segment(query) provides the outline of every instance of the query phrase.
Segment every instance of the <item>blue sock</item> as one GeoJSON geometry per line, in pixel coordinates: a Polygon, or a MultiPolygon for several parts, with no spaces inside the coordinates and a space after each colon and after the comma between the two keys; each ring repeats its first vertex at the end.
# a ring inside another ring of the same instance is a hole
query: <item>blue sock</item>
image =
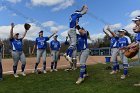
{"type": "Polygon", "coordinates": [[[126,68],[124,68],[124,75],[127,75],[128,73],[128,69],[126,68]]]}
{"type": "Polygon", "coordinates": [[[69,53],[69,47],[66,51],[66,55],[70,54],[69,53]]]}
{"type": "Polygon", "coordinates": [[[85,75],[85,70],[86,66],[85,65],[81,65],[83,66],[80,66],[80,78],[83,78],[84,73],[85,75]]]}
{"type": "Polygon", "coordinates": [[[25,66],[25,64],[22,64],[21,68],[22,70],[22,72],[24,72],[25,66]]]}
{"type": "Polygon", "coordinates": [[[119,64],[117,64],[116,67],[117,70],[120,70],[119,64]]]}
{"type": "Polygon", "coordinates": [[[87,74],[87,68],[85,64],[85,73],[83,74],[87,74]]]}
{"type": "Polygon", "coordinates": [[[16,75],[17,67],[18,66],[13,66],[14,75],[15,73],[16,75]]]}
{"type": "Polygon", "coordinates": [[[128,64],[123,64],[124,70],[124,75],[127,75],[128,73],[128,64]]]}
{"type": "Polygon", "coordinates": [[[113,65],[113,71],[116,71],[116,65],[113,65]]]}
{"type": "Polygon", "coordinates": [[[69,48],[69,52],[68,53],[69,57],[72,57],[73,52],[73,48],[69,48]]]}

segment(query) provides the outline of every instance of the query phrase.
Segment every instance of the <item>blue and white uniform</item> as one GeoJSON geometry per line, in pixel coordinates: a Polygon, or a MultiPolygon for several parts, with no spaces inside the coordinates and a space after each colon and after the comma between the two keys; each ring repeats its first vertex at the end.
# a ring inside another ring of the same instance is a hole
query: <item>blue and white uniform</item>
{"type": "Polygon", "coordinates": [[[138,44],[139,46],[139,51],[138,56],[138,60],[140,63],[140,32],[138,32],[137,34],[136,32],[135,40],[138,44]]]}
{"type": "Polygon", "coordinates": [[[86,31],[84,35],[79,35],[77,39],[78,43],[77,42],[78,49],[80,52],[79,56],[80,60],[80,78],[84,78],[84,75],[87,74],[86,67],[86,62],[89,55],[89,52],[87,40],[87,33],[86,31]]]}
{"type": "Polygon", "coordinates": [[[14,74],[16,74],[18,62],[21,61],[22,65],[21,69],[22,67],[22,71],[23,73],[25,68],[26,62],[26,60],[25,55],[23,51],[23,45],[22,38],[20,39],[11,38],[10,41],[12,48],[12,52],[11,50],[14,64],[13,66],[14,74]]]}
{"type": "Polygon", "coordinates": [[[2,46],[0,44],[0,79],[1,81],[3,77],[2,76],[3,72],[2,65],[2,46]]]}
{"type": "MultiPolygon", "coordinates": [[[[128,73],[128,59],[124,54],[122,50],[120,50],[120,57],[123,63],[124,71],[124,75],[127,75],[128,73]]],[[[131,44],[131,41],[129,37],[127,36],[123,36],[125,37],[120,37],[119,40],[119,48],[123,48],[129,46],[127,45],[131,44]]]]}
{"type": "Polygon", "coordinates": [[[83,16],[82,15],[81,12],[76,12],[72,14],[70,18],[70,25],[69,23],[70,30],[68,31],[68,35],[70,39],[70,45],[67,51],[68,52],[69,52],[68,54],[71,58],[73,53],[73,52],[76,48],[76,44],[77,40],[76,35],[76,28],[75,28],[79,21],[79,18],[83,16]]]}
{"type": "Polygon", "coordinates": [[[51,68],[52,70],[57,68],[57,64],[59,56],[59,53],[61,45],[59,41],[57,40],[53,40],[50,42],[50,46],[52,58],[51,68]]]}
{"type": "Polygon", "coordinates": [[[36,39],[37,53],[37,59],[35,67],[35,72],[37,69],[37,67],[40,62],[41,57],[42,57],[43,63],[43,69],[45,72],[46,68],[46,55],[47,41],[50,39],[47,37],[37,37],[36,39]]]}
{"type": "Polygon", "coordinates": [[[119,50],[119,37],[115,36],[117,37],[111,37],[110,40],[111,42],[110,43],[111,53],[112,57],[111,55],[113,66],[113,71],[119,70],[119,64],[117,58],[117,57],[119,50]]]}

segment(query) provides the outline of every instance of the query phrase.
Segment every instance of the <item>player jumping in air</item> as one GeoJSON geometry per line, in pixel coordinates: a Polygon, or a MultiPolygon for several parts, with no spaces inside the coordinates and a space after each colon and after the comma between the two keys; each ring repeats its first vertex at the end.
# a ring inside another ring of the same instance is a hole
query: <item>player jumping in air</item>
{"type": "Polygon", "coordinates": [[[72,63],[72,59],[73,51],[76,50],[76,41],[77,43],[76,34],[76,28],[74,28],[78,25],[79,19],[80,17],[81,19],[82,15],[86,14],[88,9],[86,5],[84,5],[81,10],[76,10],[70,17],[70,25],[69,23],[70,30],[68,31],[68,35],[70,39],[70,45],[66,52],[66,54],[64,54],[65,58],[71,63],[72,63]]]}

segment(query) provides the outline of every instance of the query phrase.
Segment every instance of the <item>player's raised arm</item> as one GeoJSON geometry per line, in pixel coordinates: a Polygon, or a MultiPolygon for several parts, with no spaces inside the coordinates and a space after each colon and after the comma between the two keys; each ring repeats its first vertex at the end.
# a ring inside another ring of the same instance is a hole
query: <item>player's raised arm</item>
{"type": "Polygon", "coordinates": [[[108,26],[107,30],[111,33],[113,37],[114,37],[118,36],[112,31],[111,30],[108,26]]]}
{"type": "Polygon", "coordinates": [[[88,10],[88,9],[87,5],[84,5],[80,11],[82,15],[86,14],[88,10]]]}
{"type": "Polygon", "coordinates": [[[30,29],[31,25],[26,23],[24,25],[25,31],[22,37],[23,40],[26,35],[28,30],[30,29]]]}
{"type": "Polygon", "coordinates": [[[11,27],[10,34],[10,38],[13,38],[13,30],[15,26],[14,23],[11,23],[11,27]]]}
{"type": "Polygon", "coordinates": [[[54,36],[57,32],[58,31],[54,31],[54,33],[48,37],[49,39],[54,36]]]}

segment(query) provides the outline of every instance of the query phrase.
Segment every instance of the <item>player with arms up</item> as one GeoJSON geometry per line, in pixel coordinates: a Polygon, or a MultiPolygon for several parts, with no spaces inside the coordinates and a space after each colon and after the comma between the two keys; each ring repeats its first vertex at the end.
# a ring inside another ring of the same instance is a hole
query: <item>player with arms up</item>
{"type": "Polygon", "coordinates": [[[86,13],[88,9],[86,5],[84,5],[81,10],[76,10],[70,17],[70,25],[69,23],[70,30],[68,31],[68,35],[70,39],[70,45],[66,52],[66,54],[64,54],[65,58],[71,63],[72,63],[72,59],[73,51],[76,50],[76,44],[77,40],[76,33],[76,26],[78,25],[79,19],[80,17],[81,19],[82,15],[86,14],[86,13]]]}
{"type": "Polygon", "coordinates": [[[32,53],[33,54],[36,47],[37,47],[37,59],[33,73],[38,73],[38,72],[37,68],[40,62],[42,56],[43,64],[43,69],[42,69],[44,74],[45,72],[46,74],[46,54],[47,42],[49,39],[57,33],[57,31],[55,31],[52,35],[48,37],[44,37],[43,35],[43,31],[40,31],[39,33],[39,37],[36,38],[36,43],[33,48],[32,53]]]}
{"type": "Polygon", "coordinates": [[[17,71],[18,62],[21,61],[22,65],[21,68],[21,72],[23,73],[20,73],[24,76],[26,76],[26,74],[24,72],[25,67],[26,63],[26,60],[25,55],[23,51],[23,42],[22,41],[26,35],[26,34],[29,29],[25,29],[25,31],[22,37],[20,39],[19,37],[19,33],[15,33],[17,34],[13,35],[13,30],[15,26],[14,23],[11,23],[10,39],[10,42],[12,47],[12,51],[11,51],[14,64],[13,65],[14,77],[16,77],[16,78],[20,76],[18,76],[16,71],[17,71]]]}
{"type": "Polygon", "coordinates": [[[112,72],[109,73],[112,74],[116,74],[119,70],[119,64],[117,58],[119,51],[119,41],[118,43],[119,38],[115,32],[111,31],[111,30],[108,26],[106,30],[110,32],[109,33],[112,35],[111,37],[105,30],[104,28],[103,31],[109,38],[110,36],[110,43],[111,53],[112,57],[111,55],[113,67],[112,72]]]}

